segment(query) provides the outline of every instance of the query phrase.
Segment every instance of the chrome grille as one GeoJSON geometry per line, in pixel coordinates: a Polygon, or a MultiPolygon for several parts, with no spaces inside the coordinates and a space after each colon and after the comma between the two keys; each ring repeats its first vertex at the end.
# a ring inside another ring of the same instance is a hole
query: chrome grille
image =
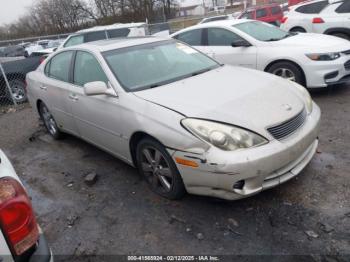
{"type": "Polygon", "coordinates": [[[298,130],[305,122],[307,115],[306,109],[304,107],[304,110],[294,117],[283,123],[273,127],[267,129],[270,134],[277,140],[281,140],[289,136],[298,130]]]}

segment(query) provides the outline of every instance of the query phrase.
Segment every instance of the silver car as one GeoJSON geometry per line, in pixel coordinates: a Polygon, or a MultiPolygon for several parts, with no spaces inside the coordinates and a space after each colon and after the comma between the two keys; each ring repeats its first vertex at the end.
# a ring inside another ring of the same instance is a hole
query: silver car
{"type": "Polygon", "coordinates": [[[91,143],[138,168],[154,192],[169,199],[180,199],[186,192],[233,200],[253,195],[282,183],[298,175],[314,155],[318,145],[318,135],[321,112],[306,90],[298,84],[258,71],[220,64],[196,50],[175,40],[152,38],[138,38],[94,42],[64,49],[50,56],[37,70],[27,75],[28,95],[33,108],[37,109],[50,134],[57,139],[64,133],[70,133],[91,143]]]}

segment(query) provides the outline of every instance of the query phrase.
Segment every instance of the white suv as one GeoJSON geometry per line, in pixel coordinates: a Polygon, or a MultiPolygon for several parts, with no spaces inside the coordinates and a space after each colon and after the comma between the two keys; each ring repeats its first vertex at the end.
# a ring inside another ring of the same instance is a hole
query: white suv
{"type": "Polygon", "coordinates": [[[144,36],[148,35],[148,26],[144,23],[129,23],[127,24],[115,24],[107,26],[97,26],[92,28],[81,30],[69,36],[61,45],[58,49],[59,49],[89,42],[108,39],[114,38],[125,37],[137,37],[144,36]]]}
{"type": "Polygon", "coordinates": [[[6,262],[21,261],[38,261],[53,262],[53,257],[42,232],[36,221],[35,215],[31,205],[31,202],[22,184],[8,159],[0,149],[0,261],[6,262]]]}
{"type": "Polygon", "coordinates": [[[350,40],[350,0],[317,0],[307,2],[291,7],[288,15],[283,18],[281,28],[287,31],[298,32],[312,32],[332,35],[344,38],[350,40]]]}

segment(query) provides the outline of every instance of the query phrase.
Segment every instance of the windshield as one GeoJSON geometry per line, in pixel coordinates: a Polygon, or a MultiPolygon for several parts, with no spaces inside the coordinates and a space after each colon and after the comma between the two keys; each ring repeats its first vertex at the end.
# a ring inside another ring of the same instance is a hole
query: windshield
{"type": "Polygon", "coordinates": [[[269,24],[256,21],[251,21],[253,22],[246,22],[234,25],[232,26],[247,34],[258,40],[267,42],[270,41],[278,41],[293,35],[295,34],[289,33],[280,29],[275,26],[269,24]]]}
{"type": "Polygon", "coordinates": [[[187,45],[172,40],[159,42],[104,52],[103,55],[109,66],[120,83],[126,91],[132,92],[156,87],[167,84],[211,70],[220,66],[218,63],[187,45]]]}

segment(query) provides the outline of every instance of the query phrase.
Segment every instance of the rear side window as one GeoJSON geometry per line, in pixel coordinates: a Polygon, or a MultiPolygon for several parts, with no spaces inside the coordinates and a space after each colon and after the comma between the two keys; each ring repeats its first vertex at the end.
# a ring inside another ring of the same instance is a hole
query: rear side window
{"type": "Polygon", "coordinates": [[[73,36],[65,43],[64,47],[68,47],[78,45],[84,43],[84,36],[82,35],[76,35],[78,36],[73,36]]]}
{"type": "Polygon", "coordinates": [[[107,31],[109,39],[110,38],[127,37],[129,35],[130,31],[130,29],[128,28],[124,28],[120,29],[116,29],[110,30],[107,31]]]}
{"type": "Polygon", "coordinates": [[[198,46],[202,45],[202,31],[201,29],[197,29],[197,30],[188,31],[178,35],[176,38],[177,39],[190,45],[194,46],[198,46]]]}
{"type": "Polygon", "coordinates": [[[350,13],[350,1],[344,1],[344,3],[339,6],[335,11],[337,13],[350,13]]]}
{"type": "Polygon", "coordinates": [[[106,39],[106,35],[105,31],[95,31],[97,32],[86,33],[85,36],[85,42],[91,42],[95,41],[102,40],[106,39]]]}
{"type": "Polygon", "coordinates": [[[273,15],[280,14],[282,11],[280,7],[276,6],[275,6],[271,8],[271,12],[273,15]]]}
{"type": "Polygon", "coordinates": [[[84,86],[87,83],[97,81],[101,81],[106,83],[107,84],[108,83],[108,79],[96,58],[91,54],[86,52],[78,51],[76,57],[75,61],[74,74],[74,83],[80,86],[84,86]]]}
{"type": "Polygon", "coordinates": [[[268,16],[267,15],[267,9],[263,8],[265,9],[257,9],[256,12],[256,18],[260,18],[268,16]]]}
{"type": "Polygon", "coordinates": [[[208,45],[211,46],[233,46],[231,45],[239,40],[241,40],[243,39],[234,33],[225,29],[217,28],[208,28],[208,45]]]}
{"type": "Polygon", "coordinates": [[[69,82],[69,74],[70,70],[71,60],[73,56],[73,52],[72,51],[68,51],[59,54],[55,56],[50,60],[49,64],[49,77],[51,77],[65,82],[69,82]]]}
{"type": "Polygon", "coordinates": [[[318,2],[309,4],[306,4],[297,8],[295,11],[300,13],[309,14],[317,14],[321,12],[328,4],[328,1],[322,1],[318,2]]]}

